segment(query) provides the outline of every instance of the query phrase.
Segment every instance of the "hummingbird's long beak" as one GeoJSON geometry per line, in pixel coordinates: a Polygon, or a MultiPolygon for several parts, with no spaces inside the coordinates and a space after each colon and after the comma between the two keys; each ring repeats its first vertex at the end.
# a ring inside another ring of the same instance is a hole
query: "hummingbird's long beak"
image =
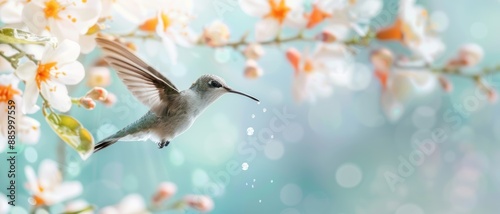
{"type": "Polygon", "coordinates": [[[234,90],[228,87],[222,87],[225,89],[230,93],[233,93],[248,97],[249,98],[254,100],[258,102],[261,102],[256,98],[254,97],[244,93],[234,90]]]}

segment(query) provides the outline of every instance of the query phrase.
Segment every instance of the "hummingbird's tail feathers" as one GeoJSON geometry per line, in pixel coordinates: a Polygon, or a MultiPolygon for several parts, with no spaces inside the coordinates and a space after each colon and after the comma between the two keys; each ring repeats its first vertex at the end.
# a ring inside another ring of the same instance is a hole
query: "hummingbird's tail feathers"
{"type": "Polygon", "coordinates": [[[94,152],[92,153],[95,153],[109,146],[110,146],[118,141],[120,139],[112,138],[107,138],[109,139],[105,139],[100,142],[94,147],[94,152]]]}

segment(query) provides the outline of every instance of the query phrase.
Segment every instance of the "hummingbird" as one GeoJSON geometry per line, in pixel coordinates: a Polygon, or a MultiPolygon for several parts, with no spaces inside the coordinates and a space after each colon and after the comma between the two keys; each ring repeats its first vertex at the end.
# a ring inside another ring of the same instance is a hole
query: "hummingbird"
{"type": "Polygon", "coordinates": [[[141,102],[146,106],[149,107],[149,111],[139,119],[112,135],[99,142],[94,148],[94,153],[110,146],[119,141],[142,141],[151,140],[157,143],[159,150],[169,145],[170,141],[184,132],[189,129],[196,119],[207,107],[224,94],[231,93],[242,95],[259,102],[256,98],[241,92],[234,90],[227,85],[223,79],[217,76],[208,74],[200,77],[193,83],[189,89],[180,91],[170,80],[145,62],[120,43],[103,37],[96,38],[97,44],[101,47],[104,52],[104,60],[116,71],[119,78],[126,86],[129,91],[141,102]]]}

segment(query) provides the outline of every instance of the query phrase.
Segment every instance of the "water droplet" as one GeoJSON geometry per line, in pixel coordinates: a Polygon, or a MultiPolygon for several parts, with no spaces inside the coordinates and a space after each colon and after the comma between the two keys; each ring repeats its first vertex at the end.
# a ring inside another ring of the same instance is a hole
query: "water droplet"
{"type": "Polygon", "coordinates": [[[260,105],[260,102],[257,102],[258,105],[260,105]]]}
{"type": "Polygon", "coordinates": [[[251,117],[254,118],[255,118],[255,114],[252,114],[251,117]]]}
{"type": "Polygon", "coordinates": [[[275,181],[272,180],[269,182],[273,183],[275,181]]]}
{"type": "Polygon", "coordinates": [[[246,186],[248,186],[248,183],[246,183],[246,186]]]}
{"type": "Polygon", "coordinates": [[[263,200],[259,200],[259,203],[263,202],[261,201],[263,200]]]}
{"type": "Polygon", "coordinates": [[[249,165],[249,164],[245,162],[242,164],[242,170],[246,171],[247,169],[248,171],[249,165]]]}
{"type": "Polygon", "coordinates": [[[273,139],[274,137],[274,135],[269,136],[273,139]]]}
{"type": "Polygon", "coordinates": [[[254,188],[254,185],[250,186],[253,188],[254,188]]]}
{"type": "Polygon", "coordinates": [[[266,112],[268,110],[265,108],[263,108],[263,112],[266,112]]]}
{"type": "Polygon", "coordinates": [[[247,135],[251,136],[252,134],[253,136],[254,130],[252,127],[250,127],[248,128],[247,129],[247,135]]]}
{"type": "Polygon", "coordinates": [[[253,179],[253,182],[257,181],[255,180],[257,179],[253,179]]]}

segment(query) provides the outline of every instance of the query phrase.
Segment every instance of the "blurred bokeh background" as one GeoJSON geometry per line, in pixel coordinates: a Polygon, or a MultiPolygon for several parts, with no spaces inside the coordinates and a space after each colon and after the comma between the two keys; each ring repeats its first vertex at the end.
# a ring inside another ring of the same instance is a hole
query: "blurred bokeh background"
{"type": "MultiPolygon", "coordinates": [[[[23,152],[18,157],[18,182],[24,183],[23,169],[26,164],[36,167],[43,158],[56,159],[66,171],[65,179],[78,180],[84,185],[83,199],[100,207],[116,203],[127,194],[137,193],[149,200],[159,182],[170,181],[177,184],[179,193],[174,198],[193,193],[210,195],[214,200],[215,208],[212,213],[275,213],[288,214],[311,213],[356,214],[390,213],[405,214],[497,213],[500,207],[497,200],[500,196],[500,151],[497,143],[500,139],[499,106],[477,96],[475,85],[468,79],[452,78],[455,90],[449,95],[437,89],[432,95],[412,101],[399,121],[392,123],[385,118],[379,104],[380,86],[370,73],[362,73],[369,81],[353,88],[359,89],[334,88],[334,94],[313,104],[296,104],[291,94],[292,70],[283,53],[288,46],[266,48],[266,56],[259,61],[266,74],[255,80],[248,80],[241,74],[244,60],[239,53],[200,47],[179,50],[180,57],[178,65],[170,65],[163,50],[155,44],[137,43],[140,55],[165,74],[181,89],[187,88],[202,74],[213,74],[223,77],[230,86],[259,98],[260,104],[236,95],[225,95],[203,113],[192,128],[176,139],[165,149],[159,150],[153,142],[142,143],[128,142],[119,143],[85,161],[65,146],[65,161],[55,158],[60,141],[47,125],[43,125],[41,142],[33,146],[19,145],[23,152]],[[431,139],[436,130],[441,130],[447,136],[445,141],[435,145],[435,150],[428,155],[417,155],[419,142],[431,139]],[[460,115],[457,110],[470,101],[470,97],[477,97],[477,107],[460,115]],[[254,134],[248,133],[250,127],[254,134]]],[[[499,34],[500,0],[471,1],[467,0],[416,1],[427,8],[431,17],[443,28],[442,36],[448,49],[442,58],[451,57],[462,44],[473,42],[479,44],[484,48],[486,55],[481,65],[487,66],[500,64],[499,34]]],[[[118,101],[112,109],[99,105],[92,111],[74,107],[70,113],[77,118],[100,140],[142,116],[148,110],[133,97],[113,73],[112,85],[107,89],[117,95],[118,101]]],[[[221,19],[231,28],[231,37],[234,41],[251,28],[256,20],[243,13],[236,4],[220,14],[215,7],[222,2],[230,5],[236,1],[211,0],[195,2],[195,13],[197,17],[193,22],[193,28],[200,32],[207,20],[221,19]]],[[[19,184],[18,205],[28,208],[28,193],[19,184]]],[[[369,49],[362,49],[356,60],[369,69],[369,49]]],[[[71,89],[74,95],[83,95],[89,89],[83,85],[71,89]]],[[[97,51],[82,59],[88,64],[92,63],[101,53],[97,51]]],[[[396,4],[397,0],[386,0],[382,14],[396,4]]],[[[487,78],[496,88],[500,83],[494,75],[487,78]]],[[[390,24],[394,18],[384,22],[381,14],[381,26],[390,24]]],[[[6,183],[0,182],[1,192],[5,193],[6,183]]],[[[62,210],[62,205],[56,205],[52,211],[62,210]]],[[[45,123],[40,113],[36,119],[45,123]]]]}

